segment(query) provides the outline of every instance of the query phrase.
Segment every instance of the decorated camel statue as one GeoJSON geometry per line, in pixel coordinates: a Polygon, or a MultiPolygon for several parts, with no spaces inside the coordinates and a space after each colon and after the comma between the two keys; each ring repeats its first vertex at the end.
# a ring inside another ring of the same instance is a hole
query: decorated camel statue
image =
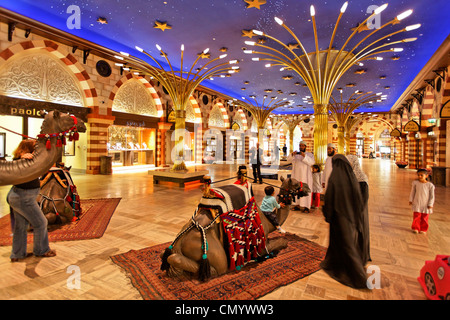
{"type": "Polygon", "coordinates": [[[71,167],[67,167],[60,163],[56,164],[58,165],[52,167],[40,182],[41,186],[40,193],[37,199],[41,209],[48,221],[49,225],[62,225],[77,220],[81,213],[80,199],[75,185],[69,171],[70,171],[71,167]]]}
{"type": "MultiPolygon", "coordinates": [[[[177,277],[183,274],[197,276],[199,280],[204,281],[213,276],[219,276],[233,270],[238,270],[248,263],[254,261],[261,261],[287,247],[288,240],[283,237],[269,239],[268,235],[277,229],[260,210],[255,201],[250,183],[245,178],[245,174],[240,176],[238,171],[238,181],[233,184],[211,189],[207,179],[202,199],[191,220],[182,229],[170,246],[161,255],[162,261],[161,270],[167,270],[168,276],[177,277]]],[[[278,195],[279,201],[285,203],[285,207],[277,210],[277,217],[281,226],[288,217],[293,198],[303,196],[310,192],[309,187],[291,178],[285,179],[281,177],[282,184],[278,195]]]]}
{"type": "Polygon", "coordinates": [[[41,128],[41,132],[38,136],[32,159],[23,159],[11,161],[0,160],[0,186],[7,185],[15,185],[27,182],[45,175],[58,159],[61,154],[61,148],[65,141],[67,135],[69,139],[78,140],[78,132],[86,132],[86,128],[84,122],[72,115],[66,114],[56,110],[47,113],[44,118],[41,128]]]}

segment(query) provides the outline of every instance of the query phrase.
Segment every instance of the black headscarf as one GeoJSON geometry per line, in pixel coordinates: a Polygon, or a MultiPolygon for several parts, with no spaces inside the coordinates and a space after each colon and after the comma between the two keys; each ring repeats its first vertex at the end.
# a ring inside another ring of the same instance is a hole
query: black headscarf
{"type": "Polygon", "coordinates": [[[345,217],[351,224],[355,226],[357,230],[361,230],[361,213],[364,207],[360,189],[359,183],[347,158],[341,154],[336,154],[332,159],[332,165],[333,169],[329,178],[325,195],[323,212],[328,223],[333,219],[333,214],[338,214],[342,217],[345,217]]]}

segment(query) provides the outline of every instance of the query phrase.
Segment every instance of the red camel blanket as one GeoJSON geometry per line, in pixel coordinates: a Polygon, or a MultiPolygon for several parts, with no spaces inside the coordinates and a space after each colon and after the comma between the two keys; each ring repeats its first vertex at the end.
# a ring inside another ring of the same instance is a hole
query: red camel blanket
{"type": "Polygon", "coordinates": [[[266,243],[264,232],[259,215],[256,202],[249,189],[243,186],[237,185],[229,185],[218,188],[210,189],[215,196],[214,198],[202,198],[199,206],[217,209],[219,210],[224,232],[225,243],[229,258],[229,270],[239,270],[247,263],[259,257],[258,252],[264,251],[266,243]]]}

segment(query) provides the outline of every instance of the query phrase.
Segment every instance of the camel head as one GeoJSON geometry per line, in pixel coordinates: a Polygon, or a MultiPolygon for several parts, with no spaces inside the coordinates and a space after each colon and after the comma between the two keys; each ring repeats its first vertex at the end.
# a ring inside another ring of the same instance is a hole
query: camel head
{"type": "Polygon", "coordinates": [[[290,178],[285,179],[282,175],[280,179],[282,181],[282,185],[281,185],[279,194],[278,195],[280,201],[288,205],[292,204],[292,203],[295,199],[295,197],[300,197],[305,196],[305,192],[310,192],[309,188],[306,184],[302,184],[298,181],[296,179],[290,178]]]}
{"type": "Polygon", "coordinates": [[[48,134],[61,132],[65,132],[70,130],[84,133],[86,130],[86,126],[82,120],[70,114],[62,113],[58,110],[54,110],[44,114],[44,121],[41,127],[41,134],[48,134]]]}

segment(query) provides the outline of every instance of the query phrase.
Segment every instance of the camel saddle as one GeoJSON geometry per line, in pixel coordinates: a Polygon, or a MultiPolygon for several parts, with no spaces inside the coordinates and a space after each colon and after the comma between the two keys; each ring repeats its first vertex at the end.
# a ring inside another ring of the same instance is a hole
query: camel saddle
{"type": "Polygon", "coordinates": [[[225,248],[228,252],[229,264],[229,270],[239,270],[247,263],[260,257],[259,254],[265,247],[265,236],[259,215],[256,202],[251,189],[251,185],[245,186],[237,184],[234,184],[210,189],[210,197],[202,197],[199,207],[218,210],[224,234],[224,240],[225,248]]]}

